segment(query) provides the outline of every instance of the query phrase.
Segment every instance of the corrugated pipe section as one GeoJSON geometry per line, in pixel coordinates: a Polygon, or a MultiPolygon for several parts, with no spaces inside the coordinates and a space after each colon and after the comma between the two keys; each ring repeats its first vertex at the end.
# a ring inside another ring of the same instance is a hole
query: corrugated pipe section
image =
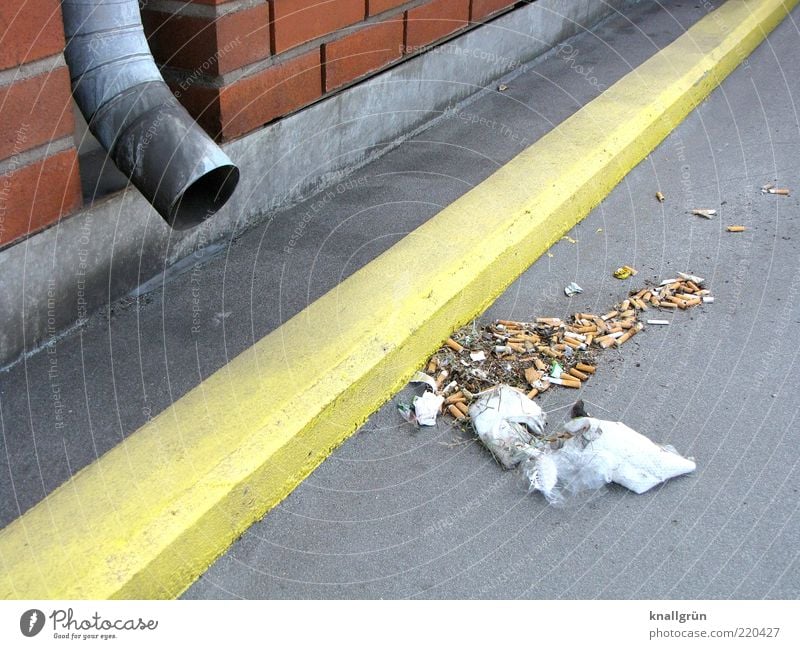
{"type": "Polygon", "coordinates": [[[65,55],[72,81],[73,95],[91,130],[119,168],[173,228],[184,229],[198,224],[220,209],[234,192],[239,179],[239,170],[226,155],[196,123],[177,101],[165,83],[152,57],[142,26],[138,0],[61,0],[67,44],[65,55]]]}

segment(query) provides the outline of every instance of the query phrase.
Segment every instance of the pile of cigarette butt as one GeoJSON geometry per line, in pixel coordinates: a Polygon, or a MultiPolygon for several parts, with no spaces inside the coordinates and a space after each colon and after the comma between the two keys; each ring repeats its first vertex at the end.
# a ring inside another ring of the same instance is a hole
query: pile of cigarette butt
{"type": "MultiPolygon", "coordinates": [[[[499,320],[480,328],[474,324],[456,331],[429,360],[425,369],[431,387],[435,383],[435,393],[444,398],[442,409],[461,422],[468,419],[468,407],[477,394],[501,384],[506,384],[525,392],[531,399],[555,385],[576,390],[595,373],[601,350],[621,347],[644,328],[643,313],[652,310],[685,310],[714,299],[701,278],[681,272],[679,277],[665,280],[659,284],[631,291],[628,298],[615,305],[605,314],[575,313],[566,320],[555,317],[540,317],[531,322],[499,320]]],[[[652,325],[670,324],[668,320],[645,320],[652,325]]]]}

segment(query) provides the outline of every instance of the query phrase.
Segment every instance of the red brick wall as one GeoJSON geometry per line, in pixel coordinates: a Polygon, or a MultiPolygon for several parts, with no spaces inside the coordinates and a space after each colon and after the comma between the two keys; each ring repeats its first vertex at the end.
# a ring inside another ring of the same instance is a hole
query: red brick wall
{"type": "Polygon", "coordinates": [[[76,151],[71,140],[74,125],[68,72],[60,55],[64,47],[64,35],[59,0],[3,0],[0,4],[0,249],[31,233],[51,225],[81,205],[81,194],[76,151]]]}
{"type": "Polygon", "coordinates": [[[174,92],[196,119],[221,142],[239,137],[344,87],[369,76],[440,41],[514,6],[516,0],[190,0],[190,4],[176,13],[174,4],[161,0],[144,0],[143,19],[153,52],[174,92]]]}

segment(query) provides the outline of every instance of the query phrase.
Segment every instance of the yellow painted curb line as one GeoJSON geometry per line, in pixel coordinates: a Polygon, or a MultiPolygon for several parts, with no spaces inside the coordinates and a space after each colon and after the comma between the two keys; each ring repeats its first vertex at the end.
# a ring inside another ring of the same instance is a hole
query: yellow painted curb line
{"type": "Polygon", "coordinates": [[[480,313],[523,271],[588,212],[762,41],[799,0],[730,0],[442,212],[200,384],[177,402],[0,532],[0,597],[26,599],[167,598],[182,593],[242,532],[277,504],[399,387],[452,330],[480,313]],[[422,251],[436,249],[433,259],[422,251]]]}

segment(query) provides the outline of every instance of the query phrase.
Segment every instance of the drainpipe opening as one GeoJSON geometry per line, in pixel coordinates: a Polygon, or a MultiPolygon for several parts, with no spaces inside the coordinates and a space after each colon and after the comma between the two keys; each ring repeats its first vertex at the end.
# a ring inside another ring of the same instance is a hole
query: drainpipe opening
{"type": "Polygon", "coordinates": [[[220,209],[228,200],[234,192],[239,180],[239,169],[234,165],[223,165],[206,173],[189,185],[169,210],[168,222],[171,227],[177,230],[183,230],[191,228],[201,223],[220,209]]]}

